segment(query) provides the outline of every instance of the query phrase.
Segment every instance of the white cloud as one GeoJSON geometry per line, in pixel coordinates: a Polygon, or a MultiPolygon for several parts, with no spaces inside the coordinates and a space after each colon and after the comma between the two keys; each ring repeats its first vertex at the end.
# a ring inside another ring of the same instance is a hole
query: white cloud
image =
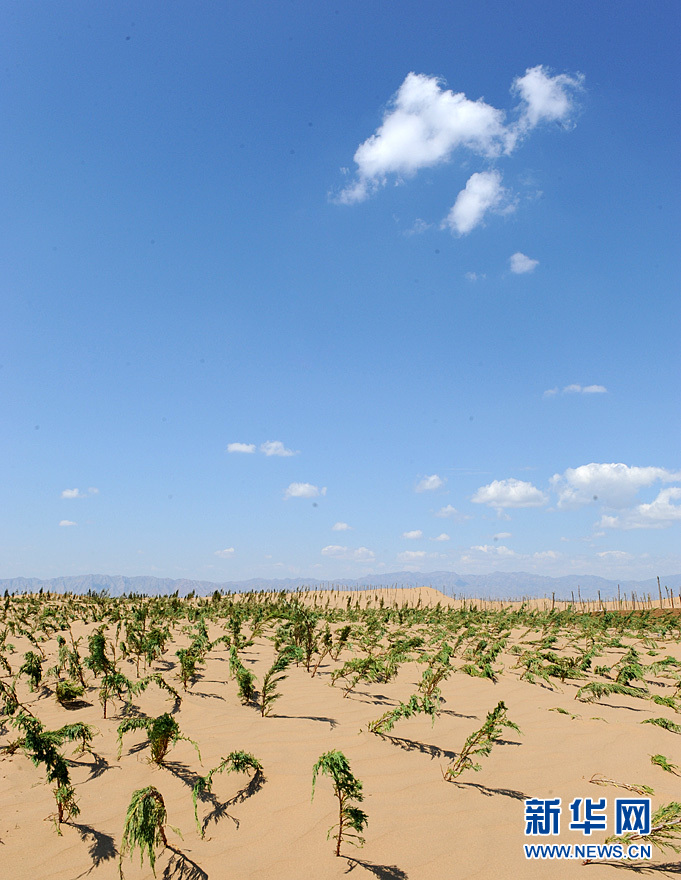
{"type": "Polygon", "coordinates": [[[413,176],[420,170],[449,161],[456,150],[462,148],[487,159],[510,154],[529,131],[541,122],[556,122],[568,128],[575,108],[575,95],[582,85],[583,76],[562,74],[552,77],[546,68],[538,64],[513,81],[511,92],[520,98],[517,121],[507,124],[504,111],[494,107],[482,100],[472,101],[463,94],[446,89],[438,77],[410,72],[388,104],[381,123],[373,135],[359,145],[354,156],[356,166],[355,175],[335,199],[341,204],[354,204],[365,200],[385,184],[390,174],[398,181],[413,176]]]}
{"type": "Polygon", "coordinates": [[[630,554],[624,551],[611,550],[609,551],[604,551],[597,553],[598,557],[606,559],[624,560],[625,559],[633,559],[634,557],[630,554]]]}
{"type": "Polygon", "coordinates": [[[428,223],[421,218],[417,218],[411,228],[405,230],[403,234],[408,237],[425,233],[428,229],[432,228],[432,224],[428,223]]]}
{"type": "Polygon", "coordinates": [[[361,562],[372,562],[375,558],[375,553],[368,548],[362,547],[354,549],[339,545],[329,545],[321,549],[321,554],[325,556],[343,560],[361,562]]]}
{"type": "Polygon", "coordinates": [[[607,393],[607,389],[603,386],[597,385],[582,386],[578,384],[572,384],[563,388],[563,393],[583,393],[587,394],[600,393],[607,393]]]}
{"type": "Polygon", "coordinates": [[[431,539],[432,540],[440,542],[445,542],[450,540],[450,536],[446,533],[442,533],[439,535],[431,539]]]}
{"type": "Polygon", "coordinates": [[[78,488],[68,489],[63,490],[61,494],[61,498],[66,499],[70,499],[83,498],[87,496],[80,492],[78,488]]]}
{"type": "Polygon", "coordinates": [[[440,478],[436,473],[435,475],[426,476],[418,483],[415,490],[418,494],[426,491],[432,491],[437,489],[444,485],[444,480],[440,478]]]}
{"type": "Polygon", "coordinates": [[[289,457],[299,453],[285,447],[281,441],[268,441],[260,445],[260,451],[264,453],[267,456],[272,456],[289,457]]]}
{"type": "Polygon", "coordinates": [[[246,453],[250,454],[255,453],[256,449],[255,444],[248,444],[236,442],[232,443],[229,443],[227,447],[227,453],[246,453]]]}
{"type": "Polygon", "coordinates": [[[463,521],[471,518],[469,516],[461,513],[454,507],[450,503],[437,511],[434,515],[440,518],[450,518],[456,521],[463,521]]]}
{"type": "Polygon", "coordinates": [[[410,177],[423,168],[434,166],[448,160],[456,148],[464,147],[479,155],[489,158],[497,156],[506,150],[509,134],[504,125],[504,113],[481,100],[471,101],[462,93],[456,94],[443,88],[439,78],[411,72],[407,76],[388,106],[381,125],[376,132],[359,146],[353,158],[357,166],[355,178],[339,195],[338,201],[347,204],[363,201],[385,183],[388,174],[410,177]]]}
{"type": "Polygon", "coordinates": [[[311,498],[326,495],[327,487],[320,488],[310,483],[304,483],[294,482],[287,487],[284,493],[284,498],[311,498]]]}
{"type": "Polygon", "coordinates": [[[557,387],[546,390],[543,394],[544,397],[551,397],[560,393],[567,394],[581,393],[582,394],[598,394],[607,393],[607,389],[605,386],[594,384],[586,386],[583,386],[579,384],[571,384],[562,388],[562,390],[557,387]]]}
{"type": "Polygon", "coordinates": [[[404,551],[399,553],[397,557],[399,561],[409,563],[424,560],[427,555],[425,551],[404,551]]]}
{"type": "Polygon", "coordinates": [[[493,538],[494,541],[506,539],[512,537],[512,533],[506,532],[499,532],[494,535],[493,538]]]}
{"type": "Polygon", "coordinates": [[[656,482],[675,482],[681,479],[681,472],[671,472],[663,468],[655,467],[631,467],[621,463],[592,463],[572,469],[568,469],[561,475],[556,473],[551,479],[551,484],[559,496],[558,506],[562,508],[574,508],[597,500],[607,507],[616,508],[625,508],[630,505],[639,489],[653,485],[656,482]]]}
{"type": "Polygon", "coordinates": [[[681,487],[671,487],[660,491],[656,499],[650,503],[640,504],[636,509],[636,513],[640,518],[642,522],[648,522],[658,524],[670,524],[673,522],[681,520],[681,505],[671,503],[674,500],[681,500],[681,487]]]}
{"type": "Polygon", "coordinates": [[[513,557],[517,556],[516,552],[504,545],[477,545],[471,547],[470,550],[486,554],[484,555],[503,557],[513,557]]]}
{"type": "Polygon", "coordinates": [[[482,223],[486,212],[493,210],[513,211],[513,206],[509,203],[507,190],[501,185],[502,176],[497,170],[474,173],[468,180],[464,189],[460,191],[448,215],[441,225],[460,235],[465,235],[482,223]]]}
{"type": "Polygon", "coordinates": [[[546,551],[541,551],[533,553],[533,558],[539,560],[555,560],[559,559],[562,555],[552,550],[548,550],[546,551]]]}
{"type": "Polygon", "coordinates": [[[410,531],[406,531],[402,533],[402,538],[407,539],[419,539],[423,537],[423,533],[422,530],[412,530],[410,531]]]}
{"type": "Polygon", "coordinates": [[[475,503],[483,503],[495,508],[516,508],[539,507],[547,503],[548,499],[544,493],[530,483],[511,478],[506,480],[495,481],[478,489],[471,499],[475,503]]]}
{"type": "Polygon", "coordinates": [[[466,272],[464,276],[468,281],[473,282],[486,279],[486,274],[482,273],[470,272],[466,272]]]}
{"type": "Polygon", "coordinates": [[[337,522],[332,526],[332,530],[337,531],[342,531],[351,530],[351,527],[347,523],[343,522],[337,522]]]}
{"type": "Polygon", "coordinates": [[[59,526],[64,527],[76,526],[77,524],[78,523],[72,521],[66,520],[62,520],[59,522],[59,526]]]}
{"type": "Polygon", "coordinates": [[[681,504],[674,504],[673,500],[681,500],[681,487],[671,487],[661,490],[656,498],[651,503],[643,503],[618,516],[603,515],[599,524],[600,528],[623,529],[627,530],[636,529],[653,528],[657,529],[669,527],[677,522],[681,522],[681,504]]]}
{"type": "Polygon", "coordinates": [[[79,488],[70,489],[66,489],[61,492],[61,499],[80,499],[99,494],[99,489],[95,487],[89,487],[86,493],[80,492],[79,488]]]}
{"type": "Polygon", "coordinates": [[[215,551],[214,555],[215,555],[221,558],[233,558],[235,551],[235,547],[231,547],[221,550],[215,551]]]}
{"type": "Polygon", "coordinates": [[[512,91],[520,96],[521,102],[521,115],[518,128],[523,132],[535,127],[542,121],[557,122],[568,125],[575,108],[575,95],[582,87],[584,77],[580,74],[573,76],[565,74],[550,76],[547,67],[540,65],[527,69],[524,75],[515,79],[512,86],[512,91]]]}
{"type": "Polygon", "coordinates": [[[539,261],[531,258],[520,252],[515,252],[510,258],[510,271],[516,274],[523,274],[530,273],[539,265],[539,261]]]}

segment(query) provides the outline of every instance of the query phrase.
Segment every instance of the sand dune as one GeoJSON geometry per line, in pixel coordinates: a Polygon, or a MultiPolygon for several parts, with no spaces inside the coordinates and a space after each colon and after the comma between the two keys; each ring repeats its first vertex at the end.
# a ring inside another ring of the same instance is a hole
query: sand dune
{"type": "MultiPolygon", "coordinates": [[[[163,767],[151,766],[146,735],[141,730],[124,736],[121,759],[117,759],[117,728],[123,718],[121,701],[113,704],[109,718],[103,720],[94,677],[79,709],[61,707],[48,688],[31,693],[24,676],[17,683],[19,699],[51,730],[76,720],[96,726],[99,732],[92,745],[95,755],[74,756],[70,769],[81,812],[57,834],[50,817],[56,806],[43,767],[35,767],[20,750],[0,756],[0,860],[3,876],[26,880],[107,880],[118,876],[118,858],[127,806],[133,791],[152,784],[164,795],[169,825],[178,827],[183,837],[168,829],[169,849],[159,849],[155,871],[159,877],[312,880],[348,877],[399,880],[441,880],[445,878],[558,878],[578,876],[620,878],[636,868],[633,862],[581,864],[580,860],[528,861],[524,854],[524,801],[528,798],[563,798],[563,829],[558,837],[528,842],[600,843],[613,832],[611,808],[607,832],[594,831],[590,837],[567,829],[567,804],[576,797],[607,798],[609,807],[627,791],[589,783],[594,773],[625,783],[641,783],[654,787],[653,807],[680,799],[679,778],[651,764],[650,755],[661,753],[681,764],[681,736],[641,721],[659,716],[681,720],[672,709],[618,694],[594,704],[573,699],[583,680],[534,684],[520,680],[512,645],[538,638],[538,634],[516,629],[495,665],[501,672],[496,683],[456,671],[442,683],[442,707],[434,723],[424,715],[398,721],[389,735],[368,733],[367,724],[416,691],[424,665],[406,661],[393,681],[360,684],[345,698],[340,683],[331,688],[331,674],[351,653],[323,660],[314,678],[302,665],[291,667],[270,716],[262,718],[256,706],[243,705],[229,676],[229,648],[216,645],[174,715],[183,733],[199,744],[202,762],[189,742],[179,741],[169,752],[163,767]],[[363,849],[344,844],[338,859],[326,830],[336,822],[337,805],[329,778],[319,777],[315,798],[311,801],[312,767],[320,755],[335,748],[343,752],[364,787],[363,807],[369,818],[363,849]],[[522,733],[507,731],[477,772],[466,771],[454,781],[444,781],[442,773],[456,757],[465,740],[501,699],[522,733]],[[237,748],[252,753],[263,764],[265,782],[249,788],[249,775],[233,773],[215,776],[212,797],[198,803],[198,816],[206,831],[202,840],[195,826],[191,790],[197,778],[237,748]]],[[[270,628],[239,652],[243,663],[260,681],[275,656],[270,628]]],[[[135,710],[151,718],[172,710],[174,702],[159,688],[151,687],[132,701],[135,710]]],[[[153,668],[175,683],[175,649],[189,644],[189,634],[174,632],[174,641],[153,668]]],[[[640,863],[657,876],[678,875],[678,856],[653,850],[653,860],[640,863]]],[[[648,664],[669,654],[681,659],[678,643],[670,638],[654,650],[629,637],[625,644],[637,643],[648,664]]],[[[452,604],[434,590],[423,589],[398,594],[411,605],[452,604]]],[[[121,862],[126,879],[153,877],[147,858],[141,867],[138,852],[121,862]]],[[[24,636],[11,636],[17,654],[8,655],[14,672],[31,645],[24,636]]],[[[348,595],[319,596],[319,605],[346,607],[348,595]]],[[[625,649],[611,647],[597,663],[617,663],[625,649]]],[[[19,735],[5,717],[1,741],[5,746],[19,735]]],[[[649,683],[652,693],[673,694],[674,689],[660,679],[649,683]]],[[[53,664],[57,647],[54,635],[42,646],[53,664]]],[[[75,637],[90,635],[96,625],[74,625],[75,637]]],[[[120,667],[132,678],[136,666],[128,659],[120,667]]],[[[224,627],[211,623],[211,639],[224,634],[224,627]]],[[[71,757],[76,744],[66,744],[62,752],[71,757]]],[[[385,592],[385,606],[395,600],[385,592]]]]}

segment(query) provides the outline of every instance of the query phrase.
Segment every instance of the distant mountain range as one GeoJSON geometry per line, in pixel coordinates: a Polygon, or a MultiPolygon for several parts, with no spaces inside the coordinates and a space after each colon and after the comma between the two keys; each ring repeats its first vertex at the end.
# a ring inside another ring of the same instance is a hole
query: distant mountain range
{"type": "MultiPolygon", "coordinates": [[[[178,580],[145,576],[130,577],[92,574],[88,575],[61,577],[45,580],[34,578],[16,578],[0,580],[0,591],[17,592],[69,592],[77,594],[106,591],[111,597],[132,593],[150,595],[177,594],[184,596],[191,592],[203,596],[212,594],[216,589],[224,592],[269,591],[292,591],[305,588],[313,589],[338,588],[345,589],[375,587],[409,587],[430,586],[449,596],[516,599],[550,596],[554,593],[557,599],[569,599],[579,592],[583,598],[596,598],[599,590],[603,599],[616,597],[619,584],[621,592],[657,595],[657,579],[616,581],[590,575],[552,577],[523,572],[498,572],[482,575],[464,575],[446,571],[424,573],[403,571],[329,582],[310,579],[255,579],[219,583],[182,579],[178,580]]],[[[678,592],[681,587],[681,574],[660,577],[663,593],[665,587],[678,592]]]]}

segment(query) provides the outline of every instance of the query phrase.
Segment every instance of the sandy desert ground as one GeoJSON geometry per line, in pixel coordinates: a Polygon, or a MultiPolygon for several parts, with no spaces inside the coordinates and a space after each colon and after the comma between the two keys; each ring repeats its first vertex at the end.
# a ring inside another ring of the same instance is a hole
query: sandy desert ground
{"type": "MultiPolygon", "coordinates": [[[[261,715],[258,695],[245,705],[230,674],[231,599],[184,601],[164,650],[139,676],[156,672],[180,692],[181,704],[154,684],[127,702],[113,699],[104,720],[98,695],[102,677],[85,668],[88,687],[81,699],[65,707],[55,699],[58,634],[71,638],[56,614],[39,609],[64,607],[64,599],[41,597],[6,601],[2,620],[5,691],[14,685],[19,703],[50,731],[78,721],[96,727],[91,753],[75,754],[77,742],[62,744],[80,813],[56,829],[55,801],[44,765],[34,766],[16,720],[21,708],[0,718],[0,864],[2,876],[19,880],[108,880],[119,876],[119,856],[127,808],[133,791],[152,785],[162,794],[167,810],[167,836],[169,848],[157,848],[156,877],[181,879],[312,880],[352,877],[385,880],[442,880],[446,878],[622,878],[628,875],[677,876],[681,871],[678,854],[653,848],[651,861],[526,860],[524,843],[600,844],[613,832],[615,797],[641,796],[621,788],[590,783],[595,773],[615,782],[652,787],[652,809],[681,799],[680,777],[650,762],[658,753],[681,765],[681,735],[644,720],[655,718],[681,723],[676,692],[681,666],[663,658],[680,661],[681,618],[671,613],[629,619],[623,634],[614,626],[592,628],[597,651],[582,678],[520,678],[531,667],[517,664],[528,652],[553,651],[562,658],[578,657],[589,649],[589,637],[538,610],[534,625],[495,618],[493,609],[455,620],[446,616],[462,605],[428,590],[361,595],[368,614],[357,608],[358,595],[328,594],[298,603],[317,612],[311,668],[291,663],[267,718],[261,715]],[[337,805],[331,779],[320,775],[311,801],[312,768],[320,755],[340,749],[363,786],[362,808],[369,818],[362,849],[343,843],[339,859],[326,830],[336,822],[337,805]],[[445,641],[455,648],[442,681],[440,710],[433,722],[425,713],[401,719],[383,736],[369,731],[367,725],[417,692],[425,669],[445,641]],[[469,769],[449,782],[442,777],[470,735],[501,700],[521,733],[506,728],[477,773],[469,769]],[[333,672],[353,657],[384,656],[398,638],[417,638],[423,643],[409,649],[391,680],[362,680],[344,697],[348,677],[332,683],[333,672]],[[199,744],[201,761],[190,741],[178,740],[160,766],[151,763],[147,734],[142,729],[124,734],[118,760],[117,728],[127,718],[171,713],[184,735],[199,744]],[[587,703],[574,699],[579,688],[592,681],[614,682],[631,645],[645,674],[629,684],[648,690],[644,698],[615,693],[587,703]],[[234,750],[246,750],[262,764],[264,779],[239,772],[214,776],[212,791],[196,802],[203,839],[196,828],[192,795],[196,781],[234,750]],[[548,838],[525,837],[525,799],[562,798],[561,834],[548,838]],[[227,640],[213,645],[185,693],[178,678],[177,648],[190,647],[203,609],[210,640],[227,635],[227,640]],[[587,836],[568,827],[568,804],[575,798],[607,798],[608,829],[587,836]],[[18,673],[27,651],[45,653],[41,685],[31,692],[27,675],[18,673]],[[467,664],[483,669],[485,649],[508,633],[490,664],[496,681],[464,672],[467,664]],[[324,618],[335,606],[331,653],[323,655],[324,618]],[[332,658],[342,625],[352,626],[346,647],[332,658]],[[652,702],[651,695],[673,698],[665,705],[652,702]]],[[[82,658],[88,656],[88,637],[103,625],[108,655],[129,635],[131,600],[72,600],[81,617],[70,624],[82,658]],[[89,621],[85,607],[103,616],[89,621]]],[[[274,637],[285,618],[266,618],[252,636],[255,619],[244,616],[238,658],[255,676],[257,689],[276,656],[274,637]]],[[[126,879],[153,877],[147,856],[141,866],[138,850],[120,861],[126,879]]],[[[117,648],[116,664],[129,679],[137,680],[136,662],[117,648]]],[[[143,625],[147,632],[154,626],[152,613],[143,625]]],[[[583,615],[586,625],[600,617],[583,615]]]]}

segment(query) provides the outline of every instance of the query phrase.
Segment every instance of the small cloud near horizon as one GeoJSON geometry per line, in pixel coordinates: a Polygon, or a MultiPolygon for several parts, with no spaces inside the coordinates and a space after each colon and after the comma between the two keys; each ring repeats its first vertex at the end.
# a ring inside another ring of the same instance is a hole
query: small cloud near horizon
{"type": "Polygon", "coordinates": [[[77,524],[78,523],[72,521],[66,520],[62,520],[58,523],[60,527],[65,527],[76,526],[77,524]]]}
{"type": "Polygon", "coordinates": [[[422,530],[414,530],[406,531],[402,533],[402,538],[411,540],[423,538],[423,534],[422,530]]]}
{"type": "Polygon", "coordinates": [[[425,551],[405,551],[398,553],[397,557],[399,561],[408,563],[411,562],[420,561],[425,559],[427,555],[425,551]]]}
{"type": "Polygon", "coordinates": [[[214,555],[215,555],[221,558],[233,558],[235,551],[235,547],[231,547],[221,550],[215,551],[214,555]]]}
{"type": "Polygon", "coordinates": [[[350,525],[344,522],[337,522],[332,526],[332,530],[337,531],[342,531],[351,530],[352,528],[350,525]]]}
{"type": "Polygon", "coordinates": [[[348,561],[363,562],[372,562],[375,558],[375,553],[364,546],[354,549],[339,545],[326,545],[321,551],[322,555],[336,559],[348,561]]]}

